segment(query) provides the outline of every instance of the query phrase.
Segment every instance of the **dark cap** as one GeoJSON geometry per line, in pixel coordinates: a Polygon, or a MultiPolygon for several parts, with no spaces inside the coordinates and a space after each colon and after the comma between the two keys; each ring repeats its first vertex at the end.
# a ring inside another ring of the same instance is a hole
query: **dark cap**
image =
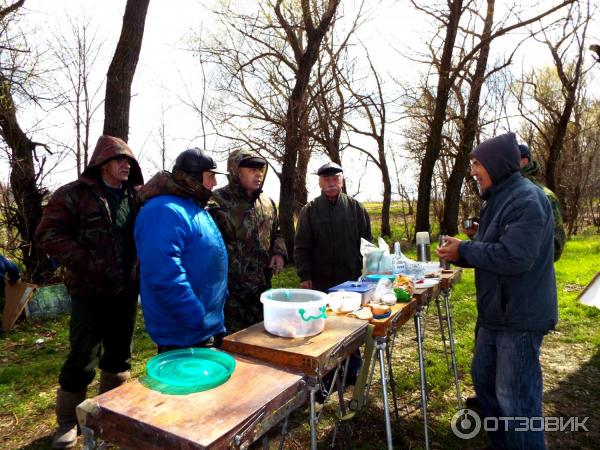
{"type": "Polygon", "coordinates": [[[520,152],[520,157],[523,158],[527,158],[530,162],[531,158],[531,152],[529,147],[525,144],[520,144],[518,145],[520,152]]]}
{"type": "Polygon", "coordinates": [[[211,156],[209,156],[207,152],[198,148],[192,148],[183,151],[176,158],[173,170],[180,170],[189,173],[195,173],[195,174],[207,171],[210,172],[227,175],[227,172],[218,171],[216,163],[211,156]]]}
{"type": "Polygon", "coordinates": [[[330,176],[338,174],[343,172],[343,170],[340,165],[337,164],[333,162],[328,162],[320,167],[317,171],[317,175],[322,176],[330,176]]]}
{"type": "Polygon", "coordinates": [[[248,158],[241,160],[238,166],[238,167],[243,168],[241,167],[250,168],[263,168],[266,164],[266,160],[262,158],[258,157],[250,157],[252,158],[248,158]]]}

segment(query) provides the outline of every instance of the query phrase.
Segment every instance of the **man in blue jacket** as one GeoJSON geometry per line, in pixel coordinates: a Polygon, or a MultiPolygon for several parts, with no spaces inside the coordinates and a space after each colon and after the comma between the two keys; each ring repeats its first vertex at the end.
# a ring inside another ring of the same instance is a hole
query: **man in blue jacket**
{"type": "Polygon", "coordinates": [[[135,237],[140,263],[140,289],[142,306],[147,331],[158,347],[158,352],[190,347],[218,346],[225,331],[223,310],[227,294],[227,251],[220,232],[205,207],[215,185],[216,165],[212,158],[204,151],[196,148],[183,151],[177,158],[172,173],[164,171],[158,173],[139,191],[139,198],[144,203],[135,223],[135,237]]]}
{"type": "MultiPolygon", "coordinates": [[[[542,417],[542,378],[539,354],[544,335],[557,324],[557,297],[553,258],[554,221],[551,206],[544,193],[520,173],[520,153],[514,133],[507,133],[483,142],[471,154],[471,175],[475,177],[484,203],[481,209],[479,227],[472,241],[463,241],[450,237],[445,238],[443,246],[437,250],[439,256],[463,267],[474,267],[477,294],[478,330],[472,368],[472,377],[483,417],[499,418],[497,431],[488,431],[492,449],[545,449],[543,431],[528,431],[532,421],[525,418],[542,417]]],[[[534,429],[539,429],[540,418],[533,422],[534,429]]]]}

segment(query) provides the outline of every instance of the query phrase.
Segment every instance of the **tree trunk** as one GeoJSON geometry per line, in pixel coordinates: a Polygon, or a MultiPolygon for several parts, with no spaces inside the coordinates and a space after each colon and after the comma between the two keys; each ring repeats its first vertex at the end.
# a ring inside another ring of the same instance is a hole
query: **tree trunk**
{"type": "Polygon", "coordinates": [[[383,195],[383,202],[381,212],[381,236],[385,236],[390,237],[391,235],[390,216],[391,198],[392,189],[388,166],[385,154],[385,144],[383,136],[380,136],[378,140],[378,149],[380,164],[380,168],[384,190],[383,195]]]}
{"type": "Polygon", "coordinates": [[[419,179],[415,231],[429,231],[430,225],[429,212],[431,197],[431,190],[434,168],[439,156],[441,145],[442,130],[444,125],[451,86],[450,73],[452,62],[452,55],[462,9],[462,0],[454,0],[450,5],[450,10],[441,60],[435,107],[430,130],[426,143],[425,154],[422,164],[419,179]]]}
{"type": "Polygon", "coordinates": [[[105,116],[103,134],[118,137],[126,141],[128,140],[130,103],[131,99],[131,86],[139,57],[144,30],[146,14],[150,0],[127,0],[121,33],[116,49],[107,74],[105,105],[105,116]]]}
{"type": "Polygon", "coordinates": [[[302,146],[300,151],[299,151],[297,164],[295,184],[295,207],[294,212],[296,218],[298,216],[301,209],[308,201],[307,178],[308,163],[309,163],[311,152],[306,142],[302,146]]]}
{"type": "Polygon", "coordinates": [[[26,270],[26,278],[37,283],[41,283],[50,278],[51,274],[49,261],[45,254],[41,251],[34,240],[35,230],[41,219],[43,210],[42,203],[44,193],[38,186],[34,163],[34,154],[37,143],[31,141],[22,130],[18,122],[10,88],[10,83],[4,76],[0,74],[0,126],[2,137],[11,150],[10,171],[11,188],[16,206],[16,211],[13,218],[9,218],[16,226],[20,239],[20,248],[26,270]]]}
{"type": "Polygon", "coordinates": [[[289,30],[289,25],[282,16],[280,10],[280,1],[276,5],[275,11],[279,20],[292,41],[297,63],[295,84],[288,102],[286,121],[283,161],[281,175],[280,200],[280,223],[281,231],[285,240],[288,253],[289,261],[293,262],[295,228],[294,223],[294,217],[295,195],[294,190],[295,174],[299,149],[301,144],[300,127],[311,71],[317,59],[320,46],[324,36],[328,30],[340,0],[330,0],[324,14],[317,27],[313,25],[308,0],[302,0],[303,13],[306,29],[307,41],[304,51],[297,41],[297,37],[289,30]]]}
{"type": "Polygon", "coordinates": [[[492,31],[494,14],[495,0],[488,0],[486,17],[482,34],[483,45],[481,47],[472,79],[468,103],[458,153],[447,184],[444,202],[444,212],[441,229],[445,230],[451,236],[458,234],[458,221],[460,201],[463,181],[468,174],[469,162],[469,155],[479,128],[479,107],[481,90],[486,77],[486,70],[490,47],[489,37],[492,31]]]}

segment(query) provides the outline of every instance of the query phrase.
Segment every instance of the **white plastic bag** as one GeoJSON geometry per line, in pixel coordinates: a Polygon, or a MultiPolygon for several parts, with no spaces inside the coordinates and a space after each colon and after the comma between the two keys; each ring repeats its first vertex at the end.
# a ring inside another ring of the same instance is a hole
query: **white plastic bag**
{"type": "Polygon", "coordinates": [[[379,236],[378,243],[378,247],[361,237],[361,254],[363,258],[363,269],[362,276],[370,274],[391,274],[393,269],[392,260],[387,243],[379,236]]]}

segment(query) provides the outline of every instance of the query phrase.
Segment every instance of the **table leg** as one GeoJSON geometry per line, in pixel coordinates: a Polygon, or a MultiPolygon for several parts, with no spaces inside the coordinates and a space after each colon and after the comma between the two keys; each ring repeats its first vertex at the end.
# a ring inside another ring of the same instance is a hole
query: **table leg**
{"type": "Polygon", "coordinates": [[[455,384],[458,405],[458,409],[461,410],[462,408],[462,400],[460,392],[458,373],[456,361],[456,355],[454,345],[453,333],[452,328],[452,320],[449,305],[450,289],[446,288],[443,292],[446,314],[446,319],[448,330],[448,336],[450,348],[451,358],[455,384]]]}
{"type": "Polygon", "coordinates": [[[382,389],[383,395],[384,410],[387,444],[388,450],[392,450],[393,448],[392,442],[391,419],[390,415],[387,391],[386,369],[385,364],[385,357],[384,357],[386,345],[386,337],[378,337],[376,343],[376,354],[377,352],[380,368],[382,389]]]}
{"type": "Polygon", "coordinates": [[[83,439],[83,450],[98,450],[98,443],[94,435],[94,431],[90,428],[85,426],[80,427],[83,439]]]}
{"type": "Polygon", "coordinates": [[[448,352],[446,338],[444,328],[444,322],[446,318],[442,313],[440,296],[438,295],[435,300],[437,311],[440,333],[443,343],[446,362],[448,369],[450,369],[450,361],[448,357],[448,352]]]}
{"type": "Polygon", "coordinates": [[[398,424],[400,423],[398,408],[395,379],[393,371],[391,354],[392,352],[391,350],[393,345],[393,341],[390,345],[390,342],[386,347],[386,356],[388,367],[390,383],[391,390],[394,406],[395,418],[398,424]]]}
{"type": "Polygon", "coordinates": [[[420,375],[421,387],[421,402],[424,425],[424,433],[425,449],[429,450],[428,428],[427,415],[427,396],[428,398],[425,370],[424,366],[423,343],[421,329],[422,308],[419,306],[414,317],[417,338],[420,375]]]}
{"type": "Polygon", "coordinates": [[[310,412],[310,422],[311,444],[311,450],[317,450],[317,424],[315,408],[315,393],[319,390],[320,386],[318,382],[309,382],[309,390],[310,412]]]}

